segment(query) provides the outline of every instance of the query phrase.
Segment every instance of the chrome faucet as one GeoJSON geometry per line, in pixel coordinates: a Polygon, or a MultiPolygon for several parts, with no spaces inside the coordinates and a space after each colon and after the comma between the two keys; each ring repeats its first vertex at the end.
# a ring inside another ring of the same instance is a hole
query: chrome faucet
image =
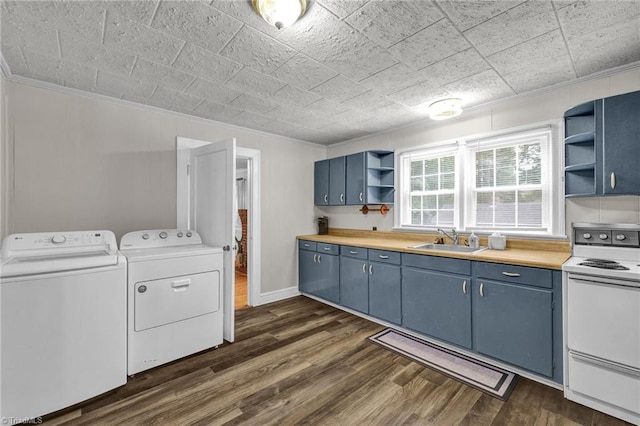
{"type": "Polygon", "coordinates": [[[438,228],[437,231],[447,237],[451,239],[454,245],[458,245],[459,240],[459,236],[455,229],[456,228],[452,228],[451,233],[453,235],[449,235],[447,232],[440,228],[438,228]]]}

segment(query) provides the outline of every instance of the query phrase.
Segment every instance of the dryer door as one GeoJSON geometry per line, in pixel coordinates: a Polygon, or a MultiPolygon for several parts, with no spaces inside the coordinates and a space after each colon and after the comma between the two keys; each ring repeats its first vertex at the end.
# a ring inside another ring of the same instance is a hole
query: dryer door
{"type": "Polygon", "coordinates": [[[135,307],[135,331],[139,332],[148,329],[215,312],[220,309],[220,271],[210,272],[135,283],[134,289],[135,307]]]}

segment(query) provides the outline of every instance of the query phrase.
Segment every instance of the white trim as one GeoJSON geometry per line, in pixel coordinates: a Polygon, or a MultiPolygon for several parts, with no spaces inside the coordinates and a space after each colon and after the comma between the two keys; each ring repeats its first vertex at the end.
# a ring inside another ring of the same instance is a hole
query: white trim
{"type": "Polygon", "coordinates": [[[261,289],[261,232],[260,228],[261,218],[261,199],[260,195],[261,181],[261,154],[259,150],[240,147],[236,147],[236,158],[246,158],[248,161],[248,175],[249,191],[248,210],[249,214],[248,235],[248,256],[247,261],[248,275],[248,297],[247,304],[250,306],[256,306],[261,304],[261,296],[259,297],[261,289]]]}
{"type": "Polygon", "coordinates": [[[264,304],[270,303],[290,298],[300,295],[300,293],[297,286],[293,286],[287,288],[260,294],[260,299],[259,303],[253,306],[258,306],[264,304]]]}
{"type": "Polygon", "coordinates": [[[0,72],[1,70],[3,76],[7,78],[12,78],[12,74],[10,69],[4,57],[0,51],[0,72]]]}

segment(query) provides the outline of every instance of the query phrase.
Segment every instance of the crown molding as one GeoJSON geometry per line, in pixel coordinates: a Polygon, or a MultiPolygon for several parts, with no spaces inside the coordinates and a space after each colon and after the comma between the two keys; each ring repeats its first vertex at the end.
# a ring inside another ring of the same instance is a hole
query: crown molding
{"type": "Polygon", "coordinates": [[[10,78],[12,75],[11,71],[6,61],[5,60],[3,55],[1,51],[0,52],[0,70],[5,78],[10,78]]]}

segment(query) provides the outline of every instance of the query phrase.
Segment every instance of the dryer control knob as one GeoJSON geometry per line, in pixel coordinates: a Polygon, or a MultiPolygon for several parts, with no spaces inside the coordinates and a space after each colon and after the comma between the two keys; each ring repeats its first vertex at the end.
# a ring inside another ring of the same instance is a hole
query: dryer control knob
{"type": "Polygon", "coordinates": [[[608,238],[608,234],[604,233],[600,233],[602,234],[599,234],[599,238],[602,240],[607,240],[608,238]]]}
{"type": "Polygon", "coordinates": [[[162,239],[166,239],[168,236],[167,232],[163,231],[161,233],[160,231],[159,237],[162,239]]]}
{"type": "Polygon", "coordinates": [[[145,240],[149,239],[149,234],[146,233],[142,235],[142,238],[145,240]]]}
{"type": "Polygon", "coordinates": [[[183,233],[182,232],[178,232],[177,235],[178,239],[179,238],[183,237],[183,233]]]}
{"type": "Polygon", "coordinates": [[[192,234],[189,230],[186,234],[187,237],[191,237],[192,235],[192,234]]]}
{"type": "Polygon", "coordinates": [[[626,236],[623,234],[617,234],[616,237],[615,237],[617,241],[622,241],[626,239],[626,236]]]}
{"type": "Polygon", "coordinates": [[[57,235],[52,237],[51,242],[54,244],[63,244],[65,241],[66,243],[66,237],[59,235],[57,235]]]}
{"type": "Polygon", "coordinates": [[[589,233],[585,233],[582,235],[584,239],[591,239],[592,237],[593,236],[589,233]]]}

